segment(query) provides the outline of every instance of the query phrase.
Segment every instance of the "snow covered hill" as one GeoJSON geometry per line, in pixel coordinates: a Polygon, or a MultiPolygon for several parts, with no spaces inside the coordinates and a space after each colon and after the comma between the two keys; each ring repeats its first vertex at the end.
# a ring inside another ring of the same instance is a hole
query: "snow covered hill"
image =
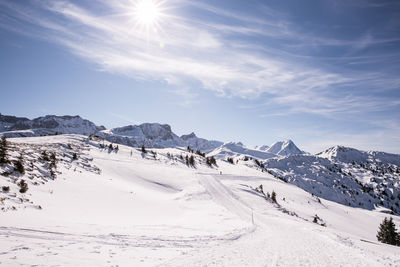
{"type": "Polygon", "coordinates": [[[105,129],[103,126],[97,126],[93,123],[78,116],[62,116],[48,115],[43,117],[39,117],[32,120],[25,118],[16,118],[18,117],[0,115],[0,135],[8,137],[25,137],[60,134],[76,134],[89,135],[105,129]]]}
{"type": "Polygon", "coordinates": [[[269,159],[263,163],[269,172],[319,197],[341,203],[345,205],[368,209],[378,209],[392,213],[400,214],[400,155],[396,155],[382,152],[365,152],[350,148],[337,146],[315,155],[293,155],[281,158],[269,159]]]}
{"type": "MultiPolygon", "coordinates": [[[[400,266],[400,248],[378,243],[375,236],[379,224],[387,214],[374,210],[355,208],[317,197],[290,183],[286,183],[246,161],[239,160],[236,165],[219,160],[210,165],[205,157],[177,148],[147,149],[146,153],[134,148],[122,145],[117,147],[94,136],[70,135],[51,136],[9,139],[9,163],[1,165],[0,185],[10,189],[0,192],[0,206],[4,208],[0,215],[0,264],[5,266],[26,265],[51,266],[55,265],[70,266],[155,266],[266,266],[396,266],[400,266]],[[25,174],[18,172],[12,167],[22,154],[25,174]],[[22,178],[27,184],[29,189],[24,193],[19,192],[22,178]],[[186,157],[193,157],[193,164],[187,164],[186,157]],[[271,198],[272,192],[276,192],[276,203],[271,198]],[[50,161],[44,157],[43,150],[50,156],[50,161]],[[54,152],[56,166],[51,165],[54,152]]],[[[273,160],[283,164],[285,159],[311,156],[297,155],[273,160]]],[[[328,164],[329,159],[318,157],[322,164],[328,164]]],[[[393,215],[394,221],[399,226],[400,217],[393,215]]]]}

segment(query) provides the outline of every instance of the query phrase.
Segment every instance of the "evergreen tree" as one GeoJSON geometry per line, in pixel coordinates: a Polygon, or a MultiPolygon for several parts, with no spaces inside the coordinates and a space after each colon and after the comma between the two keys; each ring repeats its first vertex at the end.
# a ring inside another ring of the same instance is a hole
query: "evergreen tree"
{"type": "Polygon", "coordinates": [[[381,224],[380,224],[378,232],[376,236],[378,240],[379,241],[383,243],[400,246],[399,238],[399,233],[397,233],[395,225],[391,216],[388,220],[385,216],[385,218],[381,224]]]}
{"type": "Polygon", "coordinates": [[[192,154],[189,158],[189,163],[192,167],[193,166],[195,165],[195,161],[193,156],[192,154]]]}
{"type": "Polygon", "coordinates": [[[145,148],[143,144],[141,148],[142,153],[147,153],[146,149],[145,148]]]}
{"type": "Polygon", "coordinates": [[[56,167],[56,153],[54,152],[52,152],[50,156],[50,164],[49,166],[50,174],[53,178],[57,175],[55,175],[55,170],[54,170],[56,167]]]}
{"type": "Polygon", "coordinates": [[[25,170],[23,164],[23,160],[22,155],[20,155],[17,161],[14,162],[14,169],[20,173],[20,174],[24,174],[25,172],[25,170]]]}
{"type": "Polygon", "coordinates": [[[273,190],[271,194],[271,200],[276,203],[277,203],[276,196],[276,194],[273,190]]]}
{"type": "Polygon", "coordinates": [[[0,141],[0,164],[7,163],[9,163],[7,152],[8,148],[8,143],[5,136],[4,135],[0,141]]]}

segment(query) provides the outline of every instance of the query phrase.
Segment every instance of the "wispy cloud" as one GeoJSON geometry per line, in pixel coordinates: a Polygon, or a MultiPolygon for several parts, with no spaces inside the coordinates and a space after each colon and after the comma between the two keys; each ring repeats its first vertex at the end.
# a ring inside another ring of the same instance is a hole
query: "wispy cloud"
{"type": "MultiPolygon", "coordinates": [[[[180,85],[172,92],[185,98],[184,104],[195,100],[196,93],[189,91],[194,80],[205,89],[214,91],[219,96],[252,99],[268,95],[268,103],[287,106],[287,112],[299,112],[325,115],[385,108],[385,98],[367,98],[354,92],[350,93],[344,89],[354,86],[374,85],[374,88],[398,88],[400,83],[398,76],[389,76],[374,72],[340,72],[331,70],[323,65],[311,64],[306,60],[299,59],[293,51],[283,49],[279,54],[274,53],[279,45],[254,45],[261,42],[252,38],[266,37],[272,44],[275,39],[288,41],[284,47],[295,46],[336,46],[362,49],[379,43],[398,42],[398,39],[378,39],[371,34],[354,40],[341,40],[320,37],[296,30],[287,15],[271,10],[264,6],[262,10],[266,16],[258,17],[252,16],[195,1],[180,1],[164,2],[165,7],[172,6],[166,13],[158,28],[147,31],[140,28],[135,21],[132,1],[105,0],[96,2],[100,14],[95,13],[83,4],[79,5],[64,1],[33,1],[31,5],[25,6],[16,2],[4,1],[0,3],[2,10],[0,20],[1,26],[7,29],[34,35],[63,45],[76,55],[90,62],[97,64],[98,68],[105,71],[122,74],[135,79],[163,81],[173,85],[180,85]],[[211,18],[206,22],[199,17],[183,17],[177,10],[186,6],[228,19],[230,23],[211,18]]],[[[389,102],[391,105],[398,106],[398,102],[389,102]]]]}

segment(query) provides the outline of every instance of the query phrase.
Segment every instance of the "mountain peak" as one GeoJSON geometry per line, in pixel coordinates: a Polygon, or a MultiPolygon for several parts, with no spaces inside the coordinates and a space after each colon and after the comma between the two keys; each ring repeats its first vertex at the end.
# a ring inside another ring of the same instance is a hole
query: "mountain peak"
{"type": "Polygon", "coordinates": [[[182,135],[181,138],[184,140],[192,139],[193,138],[197,138],[196,134],[194,132],[190,132],[192,133],[186,135],[182,135]]]}
{"type": "Polygon", "coordinates": [[[271,145],[271,147],[266,151],[277,155],[284,156],[295,154],[305,154],[305,152],[301,150],[296,146],[292,140],[288,139],[289,140],[275,142],[275,143],[271,145]]]}

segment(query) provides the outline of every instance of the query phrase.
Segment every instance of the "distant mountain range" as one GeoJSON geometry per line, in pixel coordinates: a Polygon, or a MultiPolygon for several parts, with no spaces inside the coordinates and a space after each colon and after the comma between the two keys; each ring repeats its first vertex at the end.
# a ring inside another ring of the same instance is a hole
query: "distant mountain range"
{"type": "Polygon", "coordinates": [[[103,126],[97,126],[88,120],[83,119],[79,116],[61,116],[49,115],[31,120],[27,118],[11,116],[0,115],[0,134],[9,137],[25,137],[49,135],[62,134],[77,134],[88,135],[95,134],[111,142],[136,147],[142,146],[156,148],[179,147],[184,147],[188,146],[192,149],[201,151],[220,158],[227,156],[236,156],[243,155],[262,159],[295,154],[305,154],[291,140],[276,142],[270,147],[266,145],[261,146],[254,149],[246,147],[241,142],[235,143],[231,142],[225,143],[219,141],[203,139],[196,136],[193,132],[189,134],[180,136],[176,135],[168,124],[150,123],[145,123],[138,125],[132,125],[110,129],[107,129],[103,126]]]}

